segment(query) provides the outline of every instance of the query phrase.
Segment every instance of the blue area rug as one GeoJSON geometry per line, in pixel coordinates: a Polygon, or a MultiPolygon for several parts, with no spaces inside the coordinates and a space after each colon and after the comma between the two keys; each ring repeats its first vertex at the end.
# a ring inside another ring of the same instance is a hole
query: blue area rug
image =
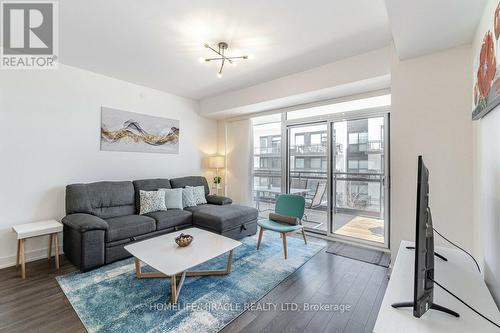
{"type": "MultiPolygon", "coordinates": [[[[283,259],[282,241],[277,233],[266,232],[259,251],[256,250],[256,236],[246,238],[242,240],[243,245],[234,250],[232,272],[226,276],[187,277],[182,288],[177,306],[170,306],[170,282],[169,278],[157,279],[136,279],[133,258],[126,259],[86,273],[75,272],[56,278],[62,289],[86,328],[90,332],[217,332],[256,302],[321,250],[323,245],[308,242],[306,246],[301,238],[287,237],[288,260],[283,259]]],[[[227,254],[213,259],[193,269],[224,269],[227,263],[227,254]]],[[[142,271],[152,271],[146,265],[142,271]]]]}

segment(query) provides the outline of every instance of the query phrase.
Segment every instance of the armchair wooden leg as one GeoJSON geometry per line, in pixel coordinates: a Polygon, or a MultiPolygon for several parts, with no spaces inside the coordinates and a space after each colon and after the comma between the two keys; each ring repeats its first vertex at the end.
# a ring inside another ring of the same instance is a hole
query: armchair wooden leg
{"type": "Polygon", "coordinates": [[[287,259],[287,251],[286,238],[286,234],[284,233],[282,233],[283,242],[284,254],[284,258],[287,259]]]}
{"type": "Polygon", "coordinates": [[[259,237],[258,236],[257,250],[259,249],[260,245],[264,230],[261,226],[260,228],[259,237]]]}
{"type": "Polygon", "coordinates": [[[302,233],[305,244],[307,245],[307,242],[305,232],[303,227],[302,229],[302,233]]]}

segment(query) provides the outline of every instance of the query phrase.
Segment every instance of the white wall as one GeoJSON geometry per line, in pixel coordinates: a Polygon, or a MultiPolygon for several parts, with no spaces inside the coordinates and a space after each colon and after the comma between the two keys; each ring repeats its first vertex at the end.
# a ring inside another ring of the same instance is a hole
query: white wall
{"type": "Polygon", "coordinates": [[[245,119],[226,123],[226,135],[227,139],[226,152],[227,159],[226,180],[226,190],[227,196],[231,197],[235,203],[252,206],[252,192],[251,188],[252,180],[252,140],[252,128],[250,119],[245,119]]]}
{"type": "MultiPolygon", "coordinates": [[[[479,248],[485,281],[492,293],[498,307],[500,308],[500,143],[500,107],[497,107],[482,119],[475,123],[475,139],[476,163],[474,172],[476,203],[475,219],[478,231],[476,238],[479,248]]],[[[498,0],[489,0],[485,8],[483,17],[478,27],[473,44],[473,57],[477,56],[485,32],[490,27],[498,0]]],[[[470,94],[470,105],[472,105],[472,92],[470,94]]],[[[472,78],[477,73],[470,73],[472,78]]]]}
{"type": "MultiPolygon", "coordinates": [[[[1,119],[0,142],[0,173],[2,188],[0,192],[0,267],[15,263],[15,236],[10,227],[16,224],[48,218],[60,218],[64,216],[65,185],[77,182],[88,182],[104,180],[129,180],[154,177],[171,177],[203,174],[202,161],[206,155],[217,153],[217,122],[198,116],[198,102],[79,69],[62,65],[58,70],[0,71],[0,107],[1,119]],[[180,151],[179,155],[100,151],[100,109],[102,105],[125,110],[180,120],[180,151]]],[[[45,254],[46,243],[44,239],[34,239],[27,242],[27,254],[33,258],[45,254]]]]}
{"type": "MultiPolygon", "coordinates": [[[[391,244],[393,258],[401,240],[414,240],[414,233],[416,202],[417,156],[421,154],[430,171],[430,204],[432,211],[434,227],[467,250],[473,250],[473,186],[472,175],[473,159],[471,107],[471,46],[467,45],[403,61],[399,61],[393,52],[391,64],[391,86],[392,96],[391,119],[391,223],[391,244]]],[[[436,242],[449,246],[436,236],[436,242]]]]}

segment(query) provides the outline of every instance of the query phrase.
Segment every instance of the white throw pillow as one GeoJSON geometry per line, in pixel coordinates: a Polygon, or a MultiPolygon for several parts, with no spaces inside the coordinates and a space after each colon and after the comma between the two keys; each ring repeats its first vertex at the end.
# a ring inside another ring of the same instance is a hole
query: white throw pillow
{"type": "Polygon", "coordinates": [[[195,186],[197,187],[192,187],[194,188],[196,204],[198,205],[207,203],[205,195],[205,187],[203,186],[195,186]]]}
{"type": "Polygon", "coordinates": [[[183,208],[196,206],[195,192],[194,187],[186,187],[182,189],[182,194],[183,208]]]}
{"type": "Polygon", "coordinates": [[[163,191],[165,194],[165,202],[167,209],[183,209],[183,194],[182,196],[183,189],[181,188],[178,188],[174,189],[160,189],[157,191],[163,191]]]}
{"type": "Polygon", "coordinates": [[[167,210],[165,203],[165,192],[161,191],[146,191],[140,190],[140,215],[142,215],[151,212],[159,211],[163,211],[167,210]]]}

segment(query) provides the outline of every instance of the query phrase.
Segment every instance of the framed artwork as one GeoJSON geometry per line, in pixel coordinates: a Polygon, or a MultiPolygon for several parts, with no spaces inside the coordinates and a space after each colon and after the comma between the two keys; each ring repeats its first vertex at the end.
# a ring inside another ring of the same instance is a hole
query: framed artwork
{"type": "Polygon", "coordinates": [[[487,30],[484,32],[484,36],[479,50],[476,51],[477,55],[474,61],[474,75],[473,98],[473,111],[472,116],[473,120],[480,119],[500,104],[500,45],[499,41],[500,35],[500,2],[499,2],[494,13],[492,13],[492,18],[487,30]]]}
{"type": "Polygon", "coordinates": [[[179,154],[179,121],[177,120],[140,114],[106,107],[101,107],[101,132],[100,149],[106,151],[116,151],[139,152],[179,154]]]}

